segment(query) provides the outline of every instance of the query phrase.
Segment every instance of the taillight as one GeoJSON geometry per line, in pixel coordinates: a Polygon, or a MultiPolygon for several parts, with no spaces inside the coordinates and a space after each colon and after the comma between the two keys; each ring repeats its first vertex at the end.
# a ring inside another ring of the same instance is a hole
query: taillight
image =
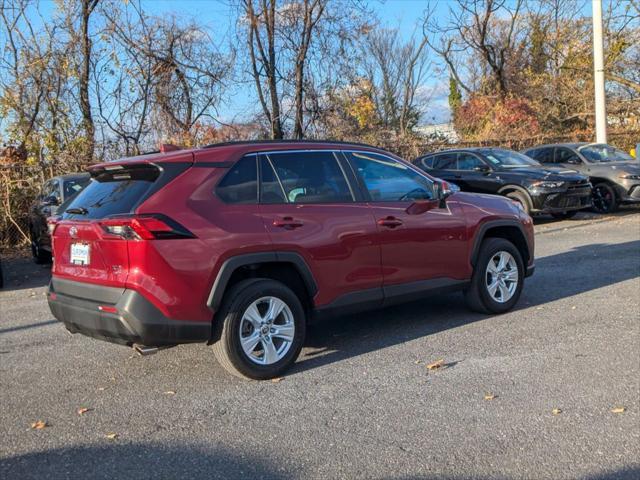
{"type": "Polygon", "coordinates": [[[47,220],[47,226],[48,232],[51,237],[53,236],[57,227],[57,223],[58,219],[55,217],[48,217],[47,220]]]}
{"type": "Polygon", "coordinates": [[[120,238],[128,240],[146,240],[165,239],[196,238],[193,234],[185,228],[176,222],[163,215],[145,215],[147,216],[122,217],[100,220],[99,224],[107,238],[120,238]]]}

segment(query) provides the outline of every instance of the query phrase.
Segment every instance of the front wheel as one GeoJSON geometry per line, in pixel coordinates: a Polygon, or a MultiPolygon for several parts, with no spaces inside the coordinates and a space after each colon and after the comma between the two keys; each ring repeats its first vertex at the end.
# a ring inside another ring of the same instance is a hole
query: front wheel
{"type": "Polygon", "coordinates": [[[482,242],[472,278],[471,284],[465,292],[465,299],[470,309],[483,313],[503,313],[512,309],[518,301],[522,290],[524,278],[524,268],[522,258],[517,248],[508,240],[501,238],[488,238],[482,242]]]}
{"type": "Polygon", "coordinates": [[[226,294],[220,310],[216,315],[214,328],[216,341],[213,345],[214,353],[219,363],[228,371],[236,376],[260,380],[277,377],[290,367],[299,355],[305,336],[306,323],[304,310],[296,294],[284,284],[270,279],[250,279],[239,282],[226,294]]]}
{"type": "Polygon", "coordinates": [[[598,213],[612,213],[616,211],[618,206],[616,195],[614,189],[609,185],[605,183],[599,183],[594,186],[592,191],[593,201],[593,209],[598,213]]]}
{"type": "Polygon", "coordinates": [[[506,194],[506,197],[518,203],[522,206],[525,213],[530,214],[531,209],[529,200],[526,194],[519,191],[513,191],[506,194]]]}

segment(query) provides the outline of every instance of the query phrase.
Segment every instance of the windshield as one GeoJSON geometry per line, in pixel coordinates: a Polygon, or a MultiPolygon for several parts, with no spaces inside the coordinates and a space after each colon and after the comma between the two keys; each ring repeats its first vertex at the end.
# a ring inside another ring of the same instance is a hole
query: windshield
{"type": "Polygon", "coordinates": [[[510,168],[526,166],[533,166],[538,167],[542,165],[531,158],[517,152],[509,150],[497,149],[492,149],[481,152],[492,165],[498,167],[510,168]]]}
{"type": "Polygon", "coordinates": [[[607,162],[630,161],[635,160],[631,156],[623,151],[608,145],[600,144],[602,145],[590,145],[579,148],[578,150],[589,162],[607,162]]]}

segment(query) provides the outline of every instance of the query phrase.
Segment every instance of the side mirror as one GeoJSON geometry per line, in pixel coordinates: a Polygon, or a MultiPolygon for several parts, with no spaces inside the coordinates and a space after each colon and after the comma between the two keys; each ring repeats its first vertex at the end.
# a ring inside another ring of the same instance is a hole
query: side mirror
{"type": "Polygon", "coordinates": [[[439,202],[439,207],[444,208],[446,203],[446,199],[455,193],[460,191],[460,187],[455,184],[447,182],[443,180],[436,181],[436,196],[439,202]]]}
{"type": "Polygon", "coordinates": [[[42,204],[44,206],[57,206],[59,205],[59,201],[56,196],[51,195],[43,199],[42,204]]]}
{"type": "Polygon", "coordinates": [[[412,203],[407,207],[406,212],[411,215],[416,215],[424,213],[432,209],[440,207],[441,200],[437,199],[433,199],[431,200],[417,200],[412,203]]]}
{"type": "Polygon", "coordinates": [[[474,167],[474,171],[482,173],[488,173],[492,170],[491,169],[488,165],[481,165],[474,167]]]}

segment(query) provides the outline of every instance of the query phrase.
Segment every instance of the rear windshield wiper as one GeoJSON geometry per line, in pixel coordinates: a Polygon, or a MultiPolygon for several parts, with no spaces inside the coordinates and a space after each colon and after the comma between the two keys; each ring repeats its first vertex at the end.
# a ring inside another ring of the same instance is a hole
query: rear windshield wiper
{"type": "Polygon", "coordinates": [[[82,207],[74,207],[66,210],[65,213],[74,214],[85,215],[89,212],[88,211],[86,208],[82,207]]]}

